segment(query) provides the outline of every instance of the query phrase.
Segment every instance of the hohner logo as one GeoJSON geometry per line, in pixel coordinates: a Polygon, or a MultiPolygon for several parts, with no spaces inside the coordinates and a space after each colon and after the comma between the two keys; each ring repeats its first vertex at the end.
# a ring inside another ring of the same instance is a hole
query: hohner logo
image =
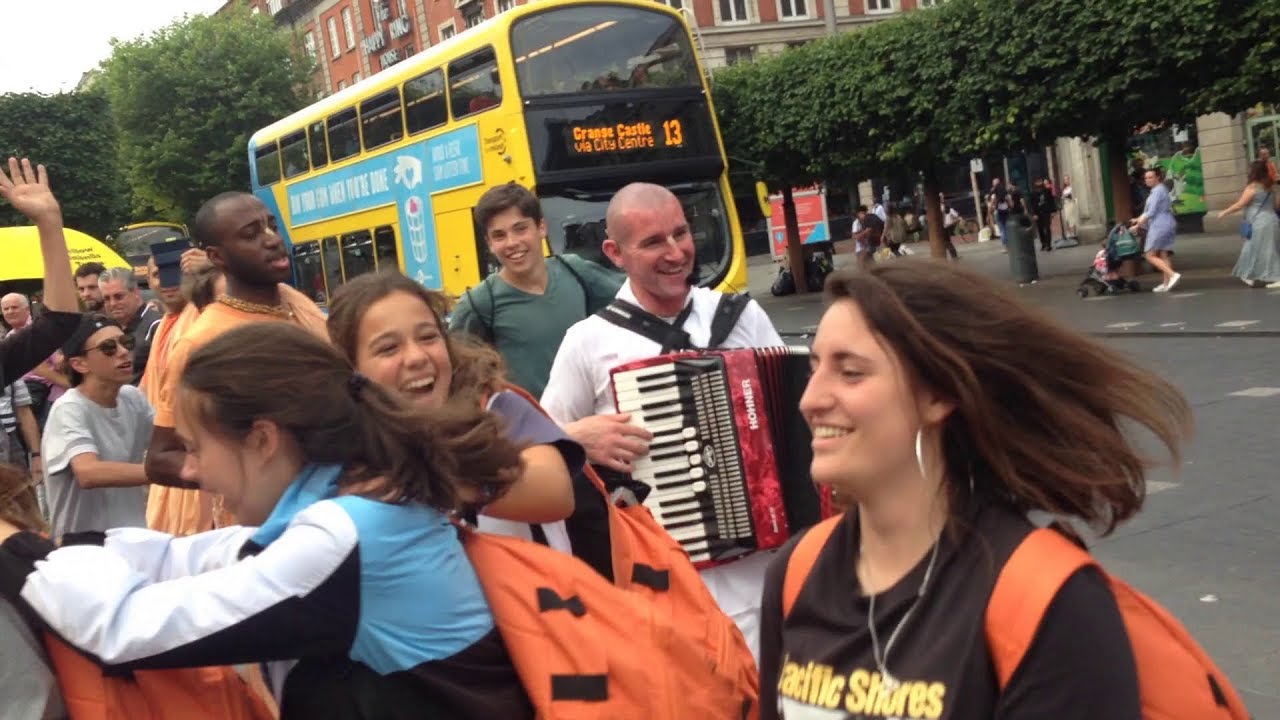
{"type": "Polygon", "coordinates": [[[744,400],[749,426],[751,430],[758,430],[759,424],[754,397],[753,389],[750,380],[742,380],[741,385],[744,395],[744,400]]]}

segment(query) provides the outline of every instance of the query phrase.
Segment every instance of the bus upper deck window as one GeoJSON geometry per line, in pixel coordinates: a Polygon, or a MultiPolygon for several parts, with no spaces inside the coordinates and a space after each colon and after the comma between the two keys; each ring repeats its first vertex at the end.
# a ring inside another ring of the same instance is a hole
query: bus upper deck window
{"type": "Polygon", "coordinates": [[[323,121],[317,121],[310,126],[309,133],[310,159],[314,169],[318,169],[328,164],[328,156],[325,135],[325,126],[323,121]]]}
{"type": "Polygon", "coordinates": [[[502,91],[494,52],[493,48],[486,48],[450,64],[448,69],[450,85],[450,105],[455,119],[477,113],[500,104],[502,97],[502,91]]]}
{"type": "Polygon", "coordinates": [[[396,88],[361,102],[360,111],[364,148],[367,150],[378,147],[402,138],[404,134],[404,128],[399,89],[396,88]]]}
{"type": "Polygon", "coordinates": [[[355,155],[359,153],[360,149],[359,135],[355,108],[349,108],[330,116],[327,120],[327,137],[331,161],[336,162],[355,155]]]}
{"type": "Polygon", "coordinates": [[[395,232],[391,226],[382,226],[375,229],[374,234],[374,242],[377,259],[377,266],[379,270],[388,269],[397,269],[399,265],[395,232]]]}
{"type": "Polygon", "coordinates": [[[626,90],[659,87],[698,87],[701,82],[688,31],[678,19],[665,12],[625,6],[588,6],[549,10],[520,19],[513,27],[511,46],[515,58],[516,76],[522,96],[626,90]]]}
{"type": "Polygon", "coordinates": [[[307,141],[305,130],[300,130],[285,137],[280,141],[281,155],[285,178],[291,178],[304,173],[310,169],[308,160],[307,141]]]}
{"type": "Polygon", "coordinates": [[[255,151],[255,161],[259,186],[266,186],[279,181],[281,177],[281,172],[279,160],[279,150],[277,142],[273,141],[260,146],[255,151]]]}
{"type": "Polygon", "coordinates": [[[437,69],[419,76],[407,82],[404,86],[404,97],[406,121],[408,132],[413,134],[446,124],[448,118],[447,107],[444,91],[444,78],[442,70],[437,69]]]}

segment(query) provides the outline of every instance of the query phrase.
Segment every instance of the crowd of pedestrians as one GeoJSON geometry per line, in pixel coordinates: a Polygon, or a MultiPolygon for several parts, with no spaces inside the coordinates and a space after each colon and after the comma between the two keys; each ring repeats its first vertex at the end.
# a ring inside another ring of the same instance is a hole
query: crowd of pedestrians
{"type": "MultiPolygon", "coordinates": [[[[492,187],[478,200],[474,217],[501,269],[455,301],[392,270],[358,276],[333,293],[327,314],[291,286],[291,258],[266,205],[248,193],[224,192],[200,207],[187,240],[156,244],[148,270],[162,309],[148,310],[131,272],[84,264],[72,275],[58,206],[44,169],[10,159],[0,195],[37,225],[46,269],[43,314],[32,319],[20,301],[0,300],[14,331],[0,340],[0,385],[48,384],[49,407],[41,439],[37,415],[14,396],[0,473],[0,716],[25,719],[67,716],[61,691],[72,681],[58,644],[88,656],[106,679],[188,667],[214,671],[247,717],[322,718],[725,718],[1136,718],[1148,697],[1142,665],[1107,577],[1093,566],[1073,570],[1046,592],[1044,618],[1011,679],[997,672],[986,605],[1006,563],[1035,531],[1027,513],[1038,510],[1109,532],[1141,507],[1146,457],[1117,426],[1145,426],[1177,460],[1190,425],[1190,407],[1175,388],[1096,343],[1047,321],[996,285],[953,264],[889,263],[834,274],[811,354],[812,375],[795,416],[812,430],[813,482],[834,489],[848,511],[816,528],[831,535],[802,553],[805,536],[699,572],[641,505],[648,486],[630,474],[648,454],[654,434],[614,405],[609,369],[671,350],[775,347],[783,341],[758,303],[695,285],[695,240],[679,198],[662,186],[635,182],[618,190],[606,211],[605,268],[573,256],[543,256],[547,228],[536,196],[516,183],[492,187]],[[813,567],[794,584],[791,568],[803,559],[813,567]],[[642,675],[653,692],[631,692],[642,675]]],[[[885,233],[885,217],[861,208],[862,242],[885,233]]],[[[1012,189],[993,194],[997,219],[1025,201],[1012,189]]],[[[1140,218],[1159,252],[1160,206],[1140,218]]],[[[1211,672],[1210,681],[1228,704],[1235,694],[1211,672]]],[[[160,716],[194,717],[186,708],[161,708],[160,716]]]]}

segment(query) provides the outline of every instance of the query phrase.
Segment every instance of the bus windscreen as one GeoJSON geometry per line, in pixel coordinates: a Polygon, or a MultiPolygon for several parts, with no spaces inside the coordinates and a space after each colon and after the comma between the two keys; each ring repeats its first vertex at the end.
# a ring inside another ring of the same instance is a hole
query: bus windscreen
{"type": "Polygon", "coordinates": [[[678,20],[662,12],[626,7],[600,5],[550,10],[518,21],[512,28],[511,41],[520,92],[524,98],[591,91],[647,88],[701,87],[701,81],[687,30],[678,20]]]}
{"type": "Polygon", "coordinates": [[[685,99],[617,102],[526,110],[526,120],[536,172],[543,173],[636,163],[701,158],[719,159],[719,151],[707,102],[699,97],[685,99]]]}

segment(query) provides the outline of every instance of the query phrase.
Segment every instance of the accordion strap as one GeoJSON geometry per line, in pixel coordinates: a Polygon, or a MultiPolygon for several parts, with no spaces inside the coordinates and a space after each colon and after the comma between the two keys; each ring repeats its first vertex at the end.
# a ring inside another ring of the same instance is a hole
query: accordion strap
{"type": "MultiPolygon", "coordinates": [[[[683,327],[692,311],[693,302],[689,302],[678,316],[670,323],[634,304],[625,300],[615,298],[611,303],[596,314],[607,321],[636,333],[660,345],[660,354],[695,349],[690,337],[683,327]]],[[[749,296],[732,294],[722,294],[718,302],[712,322],[708,348],[718,348],[725,342],[750,300],[749,296]]]]}

